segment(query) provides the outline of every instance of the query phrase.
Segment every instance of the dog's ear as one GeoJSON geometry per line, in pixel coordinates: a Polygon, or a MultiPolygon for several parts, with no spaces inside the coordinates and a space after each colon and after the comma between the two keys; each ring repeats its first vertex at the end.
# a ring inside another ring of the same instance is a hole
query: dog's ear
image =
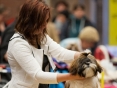
{"type": "Polygon", "coordinates": [[[69,70],[69,72],[73,75],[77,75],[77,74],[79,67],[79,58],[75,59],[74,60],[71,64],[69,70]]]}
{"type": "Polygon", "coordinates": [[[77,69],[73,67],[72,66],[69,70],[69,71],[72,75],[76,75],[77,73],[77,69]]]}
{"type": "Polygon", "coordinates": [[[76,61],[72,62],[71,67],[70,65],[69,71],[72,75],[76,75],[77,74],[77,70],[78,64],[76,63],[74,62],[76,61]]]}

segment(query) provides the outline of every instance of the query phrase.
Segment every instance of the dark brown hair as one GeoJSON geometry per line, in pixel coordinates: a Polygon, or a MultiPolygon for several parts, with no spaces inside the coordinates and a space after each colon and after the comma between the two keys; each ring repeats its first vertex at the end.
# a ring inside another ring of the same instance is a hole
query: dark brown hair
{"type": "Polygon", "coordinates": [[[68,3],[62,0],[60,0],[55,4],[55,8],[56,8],[60,5],[62,4],[63,5],[67,8],[69,8],[69,7],[68,3]]]}
{"type": "Polygon", "coordinates": [[[4,11],[8,10],[7,9],[4,5],[0,4],[0,13],[1,15],[4,11]]]}
{"type": "Polygon", "coordinates": [[[48,6],[44,3],[42,1],[36,0],[27,0],[22,6],[22,7],[19,14],[18,20],[16,24],[16,32],[18,32],[22,34],[28,41],[31,45],[36,46],[37,46],[37,42],[39,44],[42,44],[42,41],[44,41],[45,36],[47,32],[46,29],[47,22],[49,21],[50,17],[50,10],[48,6]]]}
{"type": "Polygon", "coordinates": [[[76,4],[75,6],[74,4],[73,11],[74,11],[78,9],[79,8],[80,8],[84,11],[85,10],[85,6],[82,4],[76,4]]]}

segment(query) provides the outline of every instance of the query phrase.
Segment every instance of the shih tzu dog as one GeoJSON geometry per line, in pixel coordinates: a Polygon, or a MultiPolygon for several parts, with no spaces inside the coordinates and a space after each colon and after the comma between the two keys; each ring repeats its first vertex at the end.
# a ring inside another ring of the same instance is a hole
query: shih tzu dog
{"type": "Polygon", "coordinates": [[[79,58],[75,59],[72,63],[70,67],[69,72],[73,75],[78,75],[82,77],[86,77],[85,78],[84,80],[72,80],[66,81],[65,86],[65,88],[100,88],[100,86],[99,81],[97,77],[97,73],[100,72],[101,74],[102,68],[97,62],[95,59],[95,57],[94,57],[89,53],[82,53],[79,58]]]}

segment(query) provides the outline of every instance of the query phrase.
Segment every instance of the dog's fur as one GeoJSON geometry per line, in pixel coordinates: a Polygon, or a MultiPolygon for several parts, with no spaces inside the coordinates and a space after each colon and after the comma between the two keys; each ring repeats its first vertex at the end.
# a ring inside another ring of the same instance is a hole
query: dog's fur
{"type": "Polygon", "coordinates": [[[66,81],[65,86],[65,88],[100,88],[98,78],[96,77],[98,72],[100,72],[101,74],[102,69],[100,65],[99,65],[95,59],[96,58],[91,55],[92,54],[86,53],[82,53],[79,58],[75,59],[72,63],[70,67],[69,72],[73,75],[81,75],[79,76],[84,77],[87,79],[81,80],[72,80],[66,81]]]}

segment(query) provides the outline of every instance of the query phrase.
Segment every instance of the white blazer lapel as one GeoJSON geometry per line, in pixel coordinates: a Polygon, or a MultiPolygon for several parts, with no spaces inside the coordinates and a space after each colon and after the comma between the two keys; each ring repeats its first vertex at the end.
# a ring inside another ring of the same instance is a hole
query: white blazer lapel
{"type": "Polygon", "coordinates": [[[47,45],[42,45],[41,48],[44,49],[44,54],[47,55],[51,66],[54,71],[56,67],[52,59],[52,57],[50,53],[48,53],[49,49],[49,46],[47,45]]]}
{"type": "Polygon", "coordinates": [[[37,60],[41,67],[42,69],[43,57],[43,53],[48,56],[49,61],[51,66],[54,71],[56,67],[52,59],[51,53],[50,55],[48,52],[49,48],[48,45],[43,45],[42,44],[41,49],[38,49],[32,46],[31,45],[32,49],[32,53],[33,53],[36,60],[37,60]]]}
{"type": "Polygon", "coordinates": [[[56,68],[56,67],[52,59],[52,57],[49,53],[48,58],[50,63],[53,70],[57,69],[56,68]]]}
{"type": "Polygon", "coordinates": [[[41,45],[41,49],[45,50],[44,51],[44,54],[47,55],[48,55],[48,45],[41,45]]]}
{"type": "Polygon", "coordinates": [[[41,67],[42,69],[43,57],[43,49],[38,49],[32,46],[31,45],[32,49],[32,52],[34,56],[34,57],[37,61],[41,67]]]}

